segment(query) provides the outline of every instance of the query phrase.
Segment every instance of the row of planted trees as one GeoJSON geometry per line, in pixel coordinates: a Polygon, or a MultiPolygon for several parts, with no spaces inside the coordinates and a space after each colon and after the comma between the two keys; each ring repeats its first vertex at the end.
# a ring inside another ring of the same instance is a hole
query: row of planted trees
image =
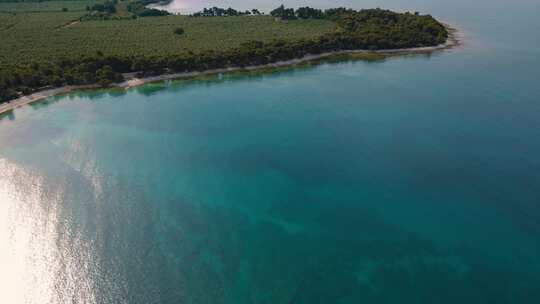
{"type": "Polygon", "coordinates": [[[205,8],[201,11],[193,14],[190,16],[197,17],[215,17],[236,16],[259,15],[260,15],[264,14],[257,9],[247,10],[244,11],[231,8],[224,9],[226,8],[212,7],[210,8],[205,8]]]}
{"type": "MultiPolygon", "coordinates": [[[[270,14],[271,16],[285,20],[300,19],[307,19],[311,18],[316,19],[321,19],[326,16],[322,10],[309,7],[302,7],[295,10],[291,8],[285,8],[283,4],[281,6],[271,11],[270,14]]],[[[210,7],[212,8],[205,8],[202,10],[191,15],[191,16],[196,17],[220,17],[235,16],[258,15],[263,15],[263,13],[257,9],[247,10],[244,11],[231,8],[210,7]]]]}

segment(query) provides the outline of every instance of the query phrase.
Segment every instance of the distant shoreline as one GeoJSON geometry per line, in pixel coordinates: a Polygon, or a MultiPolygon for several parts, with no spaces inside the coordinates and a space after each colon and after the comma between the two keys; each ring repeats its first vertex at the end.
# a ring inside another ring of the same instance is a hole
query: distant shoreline
{"type": "MultiPolygon", "coordinates": [[[[374,50],[343,50],[303,56],[305,57],[261,65],[242,67],[234,67],[214,69],[203,71],[186,72],[160,75],[156,76],[141,78],[133,78],[120,83],[112,84],[110,88],[119,88],[128,89],[148,84],[167,80],[186,79],[200,76],[204,76],[241,71],[250,71],[293,66],[303,63],[332,57],[341,55],[358,54],[364,54],[399,55],[429,53],[452,48],[458,46],[460,42],[457,36],[458,32],[456,29],[444,24],[448,31],[449,35],[445,43],[436,46],[428,47],[421,47],[401,49],[374,50]]],[[[6,103],[0,104],[0,115],[12,111],[17,108],[37,102],[56,95],[69,93],[74,91],[96,89],[103,88],[97,84],[91,84],[89,85],[71,85],[39,91],[28,95],[23,96],[6,103]]]]}

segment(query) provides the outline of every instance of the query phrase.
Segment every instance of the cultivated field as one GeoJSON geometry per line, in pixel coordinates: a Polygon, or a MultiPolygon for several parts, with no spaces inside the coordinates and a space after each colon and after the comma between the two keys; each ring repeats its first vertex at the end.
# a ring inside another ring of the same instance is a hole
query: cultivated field
{"type": "Polygon", "coordinates": [[[295,40],[305,38],[312,38],[335,30],[336,24],[326,20],[310,20],[276,21],[269,16],[209,17],[198,18],[183,16],[173,16],[151,17],[123,20],[98,20],[78,22],[79,18],[87,13],[85,7],[96,1],[57,1],[38,3],[0,3],[0,65],[9,65],[67,57],[76,58],[82,55],[100,52],[106,55],[153,55],[164,56],[186,52],[197,52],[203,50],[221,50],[236,47],[245,42],[254,40],[267,41],[280,38],[295,40]],[[174,35],[174,29],[180,27],[186,31],[183,35],[174,35]],[[61,8],[68,8],[67,12],[63,12],[61,8]]]}
{"type": "Polygon", "coordinates": [[[67,0],[63,1],[27,2],[0,1],[0,12],[48,12],[61,11],[65,8],[69,11],[86,11],[86,6],[91,6],[97,3],[103,2],[103,0],[85,0],[81,1],[75,0],[71,1],[67,0]]]}

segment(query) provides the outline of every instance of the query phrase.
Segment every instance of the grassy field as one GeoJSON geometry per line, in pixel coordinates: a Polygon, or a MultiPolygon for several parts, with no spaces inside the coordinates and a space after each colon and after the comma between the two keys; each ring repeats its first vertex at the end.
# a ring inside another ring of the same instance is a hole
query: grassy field
{"type": "Polygon", "coordinates": [[[218,17],[196,18],[184,16],[147,17],[130,20],[100,20],[75,22],[87,12],[83,9],[94,0],[88,1],[57,1],[38,3],[0,3],[0,38],[0,66],[53,59],[67,56],[75,58],[81,55],[101,52],[106,55],[167,55],[213,49],[220,50],[236,47],[242,43],[251,40],[270,41],[278,38],[291,39],[312,38],[335,30],[336,24],[325,20],[315,20],[275,21],[271,16],[218,17]],[[185,31],[185,35],[174,35],[173,30],[181,26],[185,31]],[[68,7],[68,12],[61,12],[62,7],[68,7]],[[17,13],[4,13],[8,11],[17,13]]]}
{"type": "Polygon", "coordinates": [[[65,8],[69,11],[86,11],[86,6],[91,6],[97,3],[104,2],[101,0],[85,0],[81,1],[56,1],[34,2],[0,2],[0,12],[58,12],[65,8]]]}

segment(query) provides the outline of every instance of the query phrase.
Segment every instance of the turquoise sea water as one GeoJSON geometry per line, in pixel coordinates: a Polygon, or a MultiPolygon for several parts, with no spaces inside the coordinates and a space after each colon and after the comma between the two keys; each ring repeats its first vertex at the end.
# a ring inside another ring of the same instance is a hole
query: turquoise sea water
{"type": "MultiPolygon", "coordinates": [[[[113,90],[70,94],[20,109],[0,119],[0,303],[488,303],[540,303],[540,39],[539,4],[535,1],[393,1],[342,2],[358,8],[376,6],[429,12],[461,29],[463,46],[444,53],[391,58],[377,62],[353,61],[323,64],[265,74],[222,75],[209,79],[150,85],[124,93],[113,90]]],[[[249,2],[236,2],[237,6],[257,7],[249,2]]],[[[320,5],[335,6],[334,2],[319,1],[320,5]]]]}

